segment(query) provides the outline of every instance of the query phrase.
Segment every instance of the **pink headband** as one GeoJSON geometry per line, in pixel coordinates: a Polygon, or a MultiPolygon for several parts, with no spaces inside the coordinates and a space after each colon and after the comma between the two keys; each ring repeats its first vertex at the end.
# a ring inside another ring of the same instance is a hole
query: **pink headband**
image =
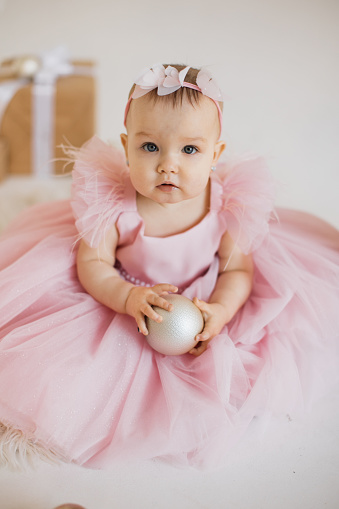
{"type": "Polygon", "coordinates": [[[158,64],[149,69],[144,69],[135,81],[135,88],[126,105],[124,119],[124,124],[126,127],[126,120],[132,99],[136,99],[145,95],[152,90],[157,89],[158,96],[168,95],[183,87],[189,88],[200,92],[211,99],[217,107],[221,133],[222,127],[222,112],[218,103],[223,101],[222,93],[211,74],[206,68],[202,68],[199,72],[196,79],[196,85],[184,81],[187,73],[190,67],[189,66],[180,71],[169,65],[166,69],[163,65],[158,64]]]}

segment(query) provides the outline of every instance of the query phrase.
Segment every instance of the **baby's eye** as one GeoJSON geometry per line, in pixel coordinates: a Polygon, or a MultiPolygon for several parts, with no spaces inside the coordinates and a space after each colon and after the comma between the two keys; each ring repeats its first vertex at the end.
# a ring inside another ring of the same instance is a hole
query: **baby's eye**
{"type": "Polygon", "coordinates": [[[183,148],[183,152],[186,154],[193,154],[197,152],[197,151],[196,147],[188,145],[183,148]]]}
{"type": "Polygon", "coordinates": [[[158,148],[154,143],[148,142],[150,143],[145,143],[142,147],[145,151],[150,152],[155,152],[159,149],[158,148]]]}

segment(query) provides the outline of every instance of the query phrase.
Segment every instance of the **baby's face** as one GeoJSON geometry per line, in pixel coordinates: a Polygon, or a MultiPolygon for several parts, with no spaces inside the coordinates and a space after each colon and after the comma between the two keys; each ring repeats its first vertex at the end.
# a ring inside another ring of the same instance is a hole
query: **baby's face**
{"type": "Polygon", "coordinates": [[[213,102],[209,98],[201,97],[198,104],[191,105],[188,100],[184,100],[182,105],[174,106],[168,102],[159,100],[155,104],[146,95],[138,99],[132,101],[127,120],[127,135],[121,135],[122,140],[129,163],[131,180],[138,193],[158,203],[167,204],[175,203],[197,197],[204,192],[208,183],[211,169],[216,163],[225,146],[223,142],[218,142],[219,128],[218,112],[213,102]]]}

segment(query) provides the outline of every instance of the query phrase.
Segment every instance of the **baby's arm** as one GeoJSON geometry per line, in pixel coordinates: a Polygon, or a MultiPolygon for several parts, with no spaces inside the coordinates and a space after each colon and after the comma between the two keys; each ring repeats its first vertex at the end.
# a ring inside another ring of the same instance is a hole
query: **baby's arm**
{"type": "Polygon", "coordinates": [[[77,267],[78,277],[82,285],[87,292],[99,302],[117,312],[124,314],[128,314],[135,318],[140,332],[146,335],[148,333],[145,321],[145,315],[158,322],[162,322],[162,317],[153,310],[152,306],[157,306],[170,311],[173,306],[160,296],[170,292],[177,292],[177,287],[167,284],[159,284],[152,287],[139,287],[122,279],[116,269],[114,269],[115,257],[115,253],[118,242],[119,235],[115,226],[105,237],[98,248],[91,248],[82,240],[79,247],[77,258],[77,267]]]}
{"type": "Polygon", "coordinates": [[[197,356],[206,350],[208,344],[234,316],[247,300],[251,292],[253,276],[253,268],[252,257],[249,255],[244,255],[241,251],[234,243],[227,232],[222,238],[218,251],[219,259],[219,275],[216,285],[208,303],[195,298],[194,302],[203,313],[205,321],[204,331],[196,336],[197,346],[189,352],[197,356]]]}

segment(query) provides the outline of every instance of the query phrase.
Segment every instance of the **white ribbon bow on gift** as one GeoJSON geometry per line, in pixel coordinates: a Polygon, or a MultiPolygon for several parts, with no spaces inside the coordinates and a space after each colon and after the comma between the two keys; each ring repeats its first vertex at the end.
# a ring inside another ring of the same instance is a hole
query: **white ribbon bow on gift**
{"type": "MultiPolygon", "coordinates": [[[[20,74],[20,69],[24,69],[25,63],[29,64],[29,60],[35,63],[34,70],[29,76],[33,81],[32,106],[33,117],[32,122],[32,163],[33,173],[39,177],[51,176],[54,172],[55,128],[55,82],[59,76],[66,76],[72,74],[87,74],[92,72],[89,68],[79,67],[75,68],[70,62],[68,51],[65,47],[61,46],[50,51],[43,53],[40,58],[32,57],[20,57],[19,60],[22,67],[18,67],[18,75],[15,79],[3,81],[0,85],[0,122],[6,108],[13,97],[18,90],[31,82],[26,73],[20,74]]],[[[14,68],[16,68],[14,60],[14,68]]]]}
{"type": "Polygon", "coordinates": [[[73,68],[69,61],[69,56],[65,47],[59,47],[51,51],[42,54],[41,61],[41,67],[34,77],[33,98],[33,119],[32,142],[32,165],[34,174],[40,177],[51,176],[54,172],[55,128],[55,83],[58,77],[72,74],[73,68]]]}

